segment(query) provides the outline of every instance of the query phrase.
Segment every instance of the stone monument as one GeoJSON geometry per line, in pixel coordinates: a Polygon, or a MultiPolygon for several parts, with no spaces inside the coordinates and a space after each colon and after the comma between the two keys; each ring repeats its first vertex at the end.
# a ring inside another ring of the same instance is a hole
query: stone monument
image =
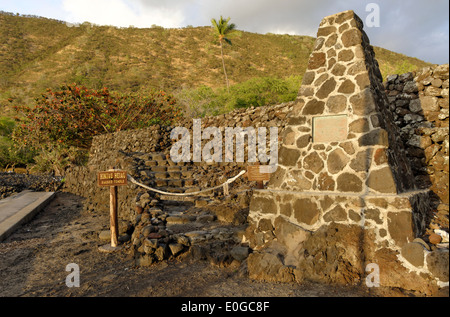
{"type": "MultiPolygon", "coordinates": [[[[331,227],[345,236],[344,231],[348,229],[352,241],[337,241],[345,249],[346,244],[357,243],[364,254],[354,255],[361,258],[355,261],[361,268],[354,277],[347,276],[344,280],[359,279],[355,276],[364,271],[364,262],[381,249],[396,251],[422,233],[425,227],[425,221],[429,206],[428,191],[417,190],[404,148],[392,117],[375,54],[363,29],[363,24],[353,11],[346,11],[322,19],[316,41],[296,102],[288,120],[279,152],[278,169],[271,177],[266,190],[255,190],[250,204],[249,221],[246,237],[253,250],[264,250],[276,243],[284,250],[281,262],[285,267],[300,268],[309,259],[313,262],[307,265],[319,265],[309,258],[317,256],[306,247],[315,234],[331,227]]],[[[250,276],[252,258],[249,262],[250,276]]]]}

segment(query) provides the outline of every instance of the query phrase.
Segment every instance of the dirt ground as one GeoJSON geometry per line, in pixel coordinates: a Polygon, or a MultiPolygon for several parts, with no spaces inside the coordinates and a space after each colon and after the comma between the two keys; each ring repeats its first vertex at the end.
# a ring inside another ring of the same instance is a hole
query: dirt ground
{"type": "Polygon", "coordinates": [[[53,201],[30,222],[19,229],[0,245],[0,297],[7,297],[232,297],[358,297],[381,296],[409,296],[399,291],[369,288],[365,286],[353,287],[342,287],[314,284],[303,285],[259,282],[250,280],[246,275],[245,266],[230,268],[221,268],[213,266],[206,262],[195,262],[185,259],[162,262],[150,267],[136,267],[133,257],[126,243],[122,251],[113,253],[102,253],[97,247],[106,244],[98,239],[98,233],[109,228],[109,215],[97,215],[83,211],[81,198],[68,193],[59,192],[53,201]],[[66,278],[72,271],[66,271],[66,265],[76,263],[80,270],[80,286],[69,288],[66,284],[66,278]]]}

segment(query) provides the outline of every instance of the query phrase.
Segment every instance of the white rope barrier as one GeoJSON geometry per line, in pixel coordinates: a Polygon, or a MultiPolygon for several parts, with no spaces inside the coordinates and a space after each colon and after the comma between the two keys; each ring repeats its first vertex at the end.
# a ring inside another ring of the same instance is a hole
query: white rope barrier
{"type": "Polygon", "coordinates": [[[127,175],[128,180],[133,183],[137,185],[152,191],[162,194],[166,195],[181,196],[185,196],[196,195],[223,187],[224,189],[224,194],[228,196],[228,185],[232,183],[238,179],[240,177],[246,173],[245,169],[236,176],[227,180],[226,182],[220,185],[207,189],[201,191],[185,193],[173,193],[161,191],[157,189],[149,187],[136,181],[134,178],[129,175],[127,175]]]}

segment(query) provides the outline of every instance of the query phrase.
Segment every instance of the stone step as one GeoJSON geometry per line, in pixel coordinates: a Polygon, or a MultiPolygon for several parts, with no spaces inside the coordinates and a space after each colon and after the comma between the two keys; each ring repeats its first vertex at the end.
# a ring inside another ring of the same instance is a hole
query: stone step
{"type": "Polygon", "coordinates": [[[151,167],[150,171],[153,172],[166,172],[168,168],[167,166],[157,166],[155,165],[151,167]]]}
{"type": "Polygon", "coordinates": [[[191,178],[187,179],[184,179],[183,181],[184,187],[188,188],[187,189],[187,192],[192,191],[190,192],[195,191],[190,189],[198,188],[197,186],[196,188],[197,182],[198,181],[194,179],[190,179],[191,178]]]}
{"type": "Polygon", "coordinates": [[[204,196],[184,196],[166,195],[160,194],[156,197],[161,201],[168,202],[168,201],[179,202],[188,202],[192,203],[196,207],[205,207],[211,203],[213,202],[213,201],[204,196]]]}
{"type": "Polygon", "coordinates": [[[196,222],[197,218],[196,216],[192,215],[171,215],[166,218],[166,223],[168,226],[173,225],[185,224],[189,223],[196,222]]]}
{"type": "MultiPolygon", "coordinates": [[[[157,189],[159,189],[159,190],[170,193],[190,193],[200,191],[200,188],[196,187],[187,188],[183,187],[162,187],[157,189]]],[[[214,192],[212,191],[208,191],[208,192],[196,194],[195,195],[183,196],[172,196],[175,197],[193,197],[199,199],[204,199],[212,196],[214,192]]],[[[160,194],[163,195],[168,195],[166,194],[160,194]]]]}
{"type": "Polygon", "coordinates": [[[169,166],[169,164],[167,160],[158,160],[160,161],[156,161],[158,166],[169,166]]]}
{"type": "Polygon", "coordinates": [[[180,179],[170,179],[167,181],[167,185],[170,187],[182,187],[184,185],[184,181],[180,179]]]}
{"type": "Polygon", "coordinates": [[[195,197],[191,196],[180,196],[164,195],[160,195],[159,198],[160,200],[165,201],[170,201],[195,202],[195,197]]]}
{"type": "Polygon", "coordinates": [[[217,221],[217,217],[215,215],[206,213],[196,214],[186,214],[185,212],[169,211],[168,210],[166,220],[165,218],[167,229],[175,233],[179,234],[183,234],[194,231],[199,230],[206,231],[210,231],[222,225],[217,221]]]}
{"type": "Polygon", "coordinates": [[[150,169],[145,169],[140,171],[145,173],[148,175],[153,175],[159,173],[174,173],[174,175],[180,175],[184,177],[190,177],[193,175],[194,171],[190,170],[191,169],[187,166],[173,166],[163,165],[161,166],[157,165],[153,165],[155,166],[150,166],[150,169]]]}
{"type": "Polygon", "coordinates": [[[189,179],[192,177],[193,173],[192,171],[180,172],[182,171],[176,171],[174,172],[150,172],[150,177],[152,176],[156,179],[173,179],[171,180],[189,179]]]}
{"type": "MultiPolygon", "coordinates": [[[[198,197],[210,197],[214,195],[214,191],[206,191],[208,192],[199,193],[194,196],[198,197]]],[[[189,193],[201,191],[202,190],[198,187],[191,187],[193,188],[189,188],[184,191],[185,193],[189,193]]]]}
{"type": "Polygon", "coordinates": [[[242,234],[239,230],[235,230],[228,228],[218,227],[213,229],[201,228],[198,230],[181,233],[189,239],[191,246],[193,245],[211,242],[215,240],[223,241],[227,241],[232,240],[238,242],[242,234]]]}
{"type": "Polygon", "coordinates": [[[181,162],[174,162],[171,160],[164,160],[160,159],[158,160],[148,161],[148,164],[146,161],[146,165],[149,166],[157,166],[178,167],[182,167],[189,166],[189,163],[181,162]],[[154,163],[149,163],[151,162],[156,162],[154,163]]]}
{"type": "MultiPolygon", "coordinates": [[[[192,191],[197,191],[196,187],[196,181],[192,179],[156,179],[147,183],[152,184],[160,190],[165,191],[169,190],[169,192],[182,192],[180,193],[192,191]],[[176,190],[178,191],[170,190],[175,188],[182,188],[183,190],[182,191],[176,190]],[[196,189],[196,190],[192,190],[192,189],[196,189]]],[[[148,185],[151,186],[153,185],[148,185]]]]}
{"type": "MultiPolygon", "coordinates": [[[[172,172],[167,172],[167,173],[171,179],[181,179],[182,177],[182,172],[180,171],[170,171],[172,172]]],[[[192,173],[191,174],[192,176],[192,173]]]]}
{"type": "Polygon", "coordinates": [[[165,154],[161,153],[152,153],[152,160],[157,161],[163,161],[167,160],[167,158],[165,154]]]}
{"type": "Polygon", "coordinates": [[[162,208],[165,210],[173,208],[179,208],[183,210],[186,210],[194,206],[195,206],[195,201],[189,200],[172,200],[171,197],[167,197],[167,200],[160,200],[164,207],[162,208]]]}
{"type": "Polygon", "coordinates": [[[168,186],[160,188],[159,189],[159,190],[170,193],[183,193],[187,190],[185,188],[181,187],[166,187],[168,186]]]}
{"type": "Polygon", "coordinates": [[[164,204],[164,208],[163,206],[164,211],[167,215],[174,216],[178,216],[183,215],[188,211],[190,207],[188,207],[185,205],[168,205],[164,204]]]}
{"type": "Polygon", "coordinates": [[[144,162],[144,165],[148,167],[156,167],[160,166],[161,167],[166,167],[175,166],[177,165],[173,162],[170,162],[166,160],[148,160],[144,162]]]}
{"type": "Polygon", "coordinates": [[[187,171],[189,167],[187,166],[179,166],[175,165],[177,166],[167,166],[166,168],[167,172],[186,171],[187,171]]]}
{"type": "Polygon", "coordinates": [[[169,174],[165,172],[151,172],[149,176],[153,176],[154,178],[158,180],[159,179],[165,179],[169,178],[169,174]]]}
{"type": "Polygon", "coordinates": [[[195,207],[204,207],[210,204],[213,201],[211,201],[207,199],[199,199],[195,200],[195,207]]]}
{"type": "Polygon", "coordinates": [[[152,160],[148,160],[144,162],[145,166],[152,167],[153,167],[157,166],[157,162],[152,160]]]}
{"type": "Polygon", "coordinates": [[[164,179],[158,179],[154,181],[154,185],[152,186],[156,186],[158,189],[163,190],[160,188],[164,187],[167,187],[168,183],[168,181],[164,179]]]}

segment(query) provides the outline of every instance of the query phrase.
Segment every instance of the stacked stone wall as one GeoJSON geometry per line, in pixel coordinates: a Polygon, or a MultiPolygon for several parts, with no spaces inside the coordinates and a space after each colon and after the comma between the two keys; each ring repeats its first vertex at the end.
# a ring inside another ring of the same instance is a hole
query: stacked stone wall
{"type": "Polygon", "coordinates": [[[400,128],[399,136],[406,148],[408,158],[417,184],[420,189],[429,188],[433,193],[434,206],[437,210],[438,217],[436,225],[441,227],[448,228],[448,218],[449,190],[448,186],[449,170],[449,164],[448,160],[449,150],[449,64],[425,68],[415,72],[388,76],[385,85],[387,94],[396,125],[400,128]]]}
{"type": "MultiPolygon", "coordinates": [[[[153,153],[164,155],[165,158],[170,158],[170,149],[177,140],[171,138],[171,131],[176,126],[162,126],[157,125],[144,129],[118,132],[94,137],[90,151],[88,164],[84,167],[70,167],[65,174],[65,190],[86,198],[85,208],[92,212],[107,212],[109,208],[109,191],[97,186],[97,172],[105,171],[112,167],[125,170],[138,181],[150,186],[158,187],[154,183],[148,182],[148,177],[143,176],[151,173],[150,158],[153,153]]],[[[222,131],[227,127],[255,127],[278,127],[279,133],[283,133],[287,115],[292,109],[292,103],[286,103],[280,105],[236,110],[230,113],[212,117],[201,118],[201,126],[202,130],[208,127],[219,127],[222,131]]],[[[199,187],[204,189],[221,184],[231,177],[235,176],[249,164],[253,165],[255,163],[249,163],[246,157],[244,162],[225,162],[210,164],[203,162],[189,163],[191,169],[199,187]]],[[[136,197],[142,190],[131,184],[118,188],[119,216],[124,219],[133,219],[136,214],[136,197]]],[[[184,127],[188,129],[192,138],[193,119],[187,118],[178,122],[177,127],[184,127]]],[[[245,179],[241,179],[230,188],[239,187],[241,183],[247,187],[256,184],[245,179]]],[[[203,145],[209,140],[202,140],[203,145]]],[[[186,164],[180,161],[179,165],[186,164]]]]}
{"type": "MultiPolygon", "coordinates": [[[[94,212],[103,212],[107,213],[109,209],[109,189],[97,186],[97,172],[106,171],[112,167],[123,170],[132,171],[134,164],[132,160],[127,159],[126,153],[130,153],[148,149],[148,151],[161,151],[161,145],[165,140],[164,128],[157,126],[144,129],[131,131],[123,131],[112,134],[101,135],[94,137],[90,151],[88,165],[83,167],[78,166],[69,168],[65,174],[65,179],[64,190],[88,199],[85,202],[85,209],[94,212]]],[[[136,188],[132,186],[120,186],[118,189],[119,217],[123,219],[129,219],[134,216],[135,210],[135,206],[136,188]]]]}

